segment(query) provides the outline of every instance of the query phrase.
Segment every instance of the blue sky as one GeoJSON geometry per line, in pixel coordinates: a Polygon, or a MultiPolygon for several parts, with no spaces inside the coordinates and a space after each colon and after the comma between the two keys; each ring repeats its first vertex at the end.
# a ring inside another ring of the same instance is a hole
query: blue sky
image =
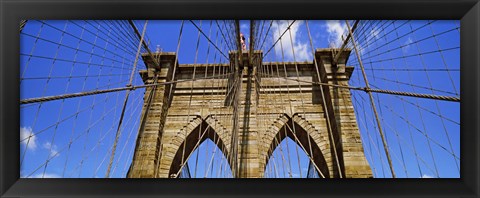
{"type": "MultiPolygon", "coordinates": [[[[38,21],[30,20],[21,34],[20,78],[21,99],[120,87],[124,87],[128,83],[139,40],[122,32],[131,31],[127,23],[98,21],[38,21]]],[[[21,177],[76,177],[88,178],[105,176],[118,121],[126,93],[122,91],[91,96],[24,105],[20,106],[21,118],[21,177]]],[[[372,88],[451,96],[460,96],[459,21],[374,21],[360,26],[357,40],[361,58],[372,88]]],[[[460,110],[459,103],[380,94],[374,94],[376,106],[382,119],[382,125],[392,157],[395,171],[398,177],[460,177],[458,168],[460,152],[460,110]]],[[[363,92],[351,91],[357,119],[366,155],[375,177],[391,177],[368,96],[363,92]]],[[[144,88],[132,91],[129,99],[110,177],[124,177],[131,161],[140,115],[144,88]]],[[[189,21],[185,21],[179,50],[179,63],[223,63],[228,62],[197,30],[189,21]]],[[[283,47],[286,61],[313,61],[305,21],[297,21],[291,27],[292,42],[288,31],[263,61],[281,61],[280,42],[283,47]],[[292,47],[295,51],[295,57],[291,52],[292,47]]],[[[204,177],[207,172],[206,166],[213,163],[213,169],[225,168],[225,172],[208,172],[207,177],[227,177],[231,173],[222,156],[211,141],[205,141],[191,156],[189,163],[191,175],[197,170],[197,177],[204,177]],[[194,163],[198,153],[199,163],[194,163]]],[[[148,21],[147,40],[152,51],[158,47],[163,51],[176,52],[181,21],[148,21]]],[[[313,44],[315,48],[339,47],[346,34],[345,21],[308,21],[313,44]]],[[[291,162],[290,171],[293,177],[305,177],[309,159],[299,146],[297,155],[294,141],[287,139],[282,142],[282,149],[289,145],[291,162]]],[[[292,21],[273,21],[269,35],[265,36],[270,20],[258,24],[264,28],[262,39],[267,38],[263,47],[264,54],[292,21]]],[[[215,21],[194,21],[225,54],[227,50],[215,21]]],[[[348,64],[356,67],[349,85],[361,87],[365,86],[357,58],[352,51],[348,64]]],[[[145,68],[143,62],[139,60],[133,85],[143,85],[137,71],[145,68]]],[[[241,20],[240,24],[241,32],[249,39],[249,21],[241,20]]],[[[282,154],[277,146],[272,159],[279,160],[282,154]]],[[[141,31],[145,21],[136,21],[137,28],[141,31]]],[[[272,169],[267,167],[268,176],[272,176],[272,169]]],[[[270,159],[268,167],[272,167],[270,159]]],[[[277,165],[284,162],[276,161],[277,165]]]]}

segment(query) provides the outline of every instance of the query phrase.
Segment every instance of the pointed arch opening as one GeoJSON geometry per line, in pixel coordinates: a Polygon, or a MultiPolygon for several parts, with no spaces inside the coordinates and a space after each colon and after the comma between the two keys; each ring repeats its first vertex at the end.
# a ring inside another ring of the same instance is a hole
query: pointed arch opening
{"type": "Polygon", "coordinates": [[[193,151],[191,156],[188,160],[186,166],[182,169],[181,173],[185,172],[189,172],[191,178],[232,178],[232,172],[227,158],[223,151],[217,146],[215,140],[208,138],[200,144],[198,148],[193,151]]]}
{"type": "MultiPolygon", "coordinates": [[[[286,122],[284,122],[282,127],[277,131],[267,150],[265,161],[265,172],[264,177],[305,177],[318,175],[321,178],[330,178],[330,171],[326,160],[321,148],[320,149],[317,137],[317,142],[307,131],[304,127],[289,117],[286,122]],[[290,167],[290,171],[286,170],[285,174],[278,172],[284,170],[279,170],[274,165],[281,159],[283,164],[286,168],[290,167]]],[[[328,144],[327,142],[321,144],[328,144]]]]}
{"type": "Polygon", "coordinates": [[[184,141],[180,145],[176,152],[170,167],[169,173],[169,177],[174,178],[182,178],[187,177],[194,178],[206,178],[227,177],[231,177],[231,172],[230,157],[228,151],[228,147],[226,143],[218,133],[203,119],[202,122],[189,133],[184,141]]]}
{"type": "Polygon", "coordinates": [[[305,178],[309,175],[307,174],[308,170],[309,162],[310,161],[307,155],[293,139],[286,137],[281,141],[271,155],[271,156],[266,165],[264,176],[266,178],[305,178]]]}

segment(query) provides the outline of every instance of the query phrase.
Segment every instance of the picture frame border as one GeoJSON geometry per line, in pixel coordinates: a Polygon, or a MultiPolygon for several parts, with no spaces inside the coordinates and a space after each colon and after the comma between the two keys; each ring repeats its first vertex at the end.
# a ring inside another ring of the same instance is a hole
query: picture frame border
{"type": "Polygon", "coordinates": [[[392,0],[388,1],[376,0],[361,0],[357,1],[345,0],[262,0],[258,1],[218,0],[181,0],[177,1],[123,0],[82,1],[76,0],[0,0],[0,154],[0,197],[7,197],[171,197],[219,196],[224,197],[316,197],[320,196],[331,197],[428,197],[479,197],[479,191],[479,109],[480,30],[480,4],[478,0],[392,0]],[[460,53],[461,117],[460,121],[461,179],[456,179],[226,179],[21,179],[19,168],[20,89],[19,70],[20,61],[19,22],[25,19],[190,19],[331,19],[460,19],[460,53]]]}

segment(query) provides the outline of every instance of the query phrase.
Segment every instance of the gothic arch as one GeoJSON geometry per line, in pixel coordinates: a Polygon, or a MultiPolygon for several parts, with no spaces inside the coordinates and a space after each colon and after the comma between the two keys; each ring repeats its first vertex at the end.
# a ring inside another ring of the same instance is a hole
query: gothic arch
{"type": "MultiPolygon", "coordinates": [[[[162,152],[162,161],[163,167],[160,168],[163,169],[168,168],[168,177],[179,172],[182,162],[182,157],[184,162],[187,161],[187,157],[201,144],[207,139],[211,139],[222,152],[228,161],[230,161],[229,155],[230,141],[230,134],[226,128],[214,118],[211,116],[207,116],[207,118],[203,119],[199,116],[197,116],[176,133],[178,134],[172,139],[173,144],[169,145],[170,147],[162,152]],[[187,130],[187,134],[185,139],[185,130],[187,130]]],[[[230,162],[229,165],[231,169],[230,162]]]]}
{"type": "Polygon", "coordinates": [[[310,123],[307,120],[296,114],[292,118],[285,114],[275,120],[266,132],[264,139],[266,148],[264,148],[263,156],[264,160],[262,166],[265,167],[274,151],[283,140],[288,137],[305,149],[307,156],[313,156],[313,161],[326,178],[332,177],[331,159],[328,155],[330,152],[328,138],[326,132],[322,134],[310,123]]]}

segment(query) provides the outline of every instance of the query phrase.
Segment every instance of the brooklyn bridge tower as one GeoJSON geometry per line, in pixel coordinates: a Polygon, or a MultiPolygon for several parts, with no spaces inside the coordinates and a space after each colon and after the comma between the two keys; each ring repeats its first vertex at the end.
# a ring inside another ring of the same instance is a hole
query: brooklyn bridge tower
{"type": "Polygon", "coordinates": [[[240,34],[237,22],[235,43],[238,50],[229,50],[227,64],[183,64],[178,61],[178,52],[153,52],[141,54],[147,70],[139,71],[146,88],[140,126],[133,158],[127,177],[132,178],[173,178],[181,176],[193,151],[205,140],[211,139],[222,152],[235,178],[264,178],[266,166],[273,152],[284,138],[291,138],[307,155],[310,164],[320,177],[329,178],[372,178],[372,171],[365,157],[361,139],[349,89],[341,88],[348,85],[354,68],[345,64],[353,50],[347,47],[318,49],[307,52],[313,54],[313,60],[301,62],[295,60],[291,62],[264,62],[264,51],[256,50],[254,33],[250,35],[249,49],[245,49],[245,38],[240,34]]]}

